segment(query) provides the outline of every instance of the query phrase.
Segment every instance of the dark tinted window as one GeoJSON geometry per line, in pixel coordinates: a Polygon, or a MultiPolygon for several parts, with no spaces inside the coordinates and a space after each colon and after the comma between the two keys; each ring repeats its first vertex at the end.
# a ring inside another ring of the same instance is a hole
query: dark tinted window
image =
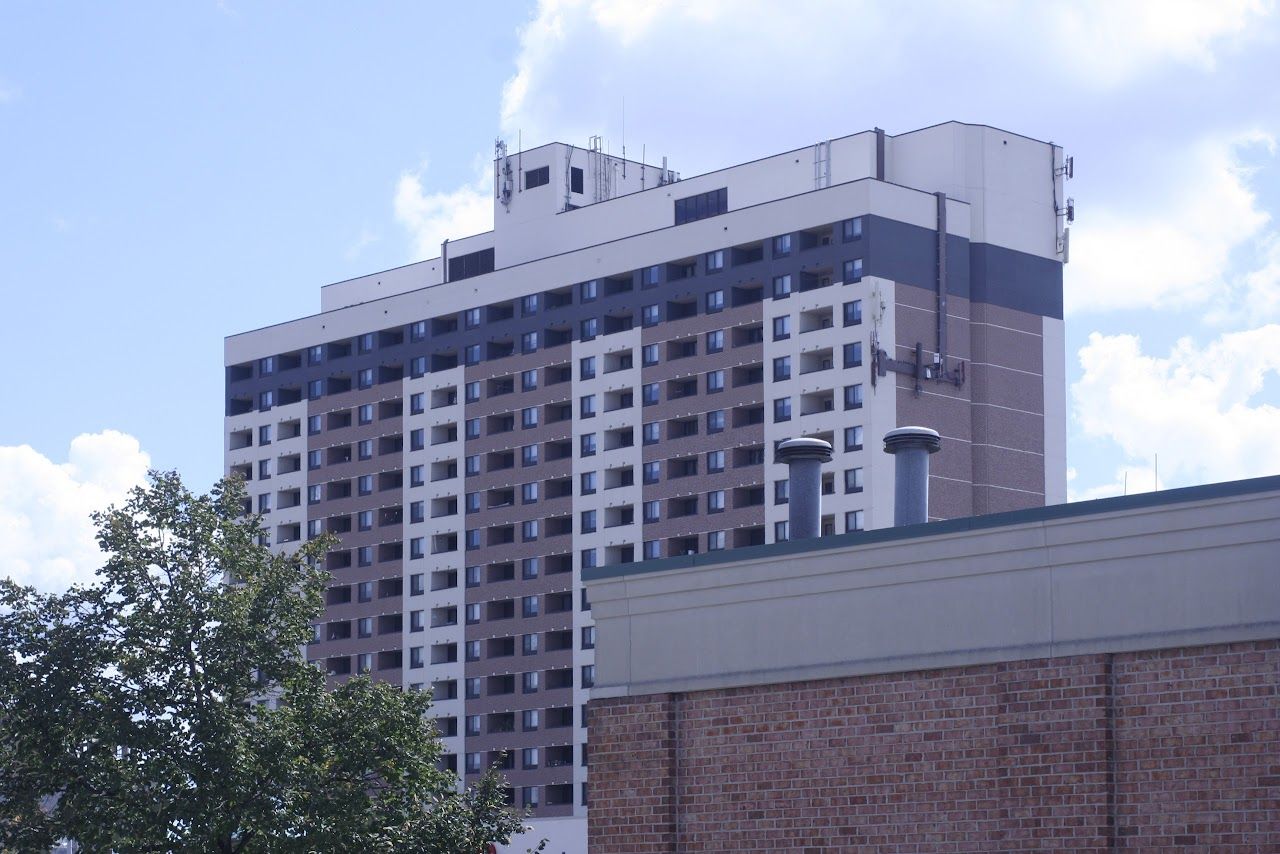
{"type": "Polygon", "coordinates": [[[549,182],[549,167],[546,166],[535,169],[525,171],[525,189],[530,189],[550,183],[549,182]]]}
{"type": "Polygon", "coordinates": [[[571,166],[570,175],[570,187],[572,193],[583,193],[583,169],[571,166]]]}
{"type": "Polygon", "coordinates": [[[727,187],[680,199],[675,201],[675,224],[681,224],[727,213],[727,187]]]}
{"type": "Polygon", "coordinates": [[[454,281],[492,272],[494,268],[494,250],[491,248],[449,259],[448,266],[449,280],[454,281]]]}

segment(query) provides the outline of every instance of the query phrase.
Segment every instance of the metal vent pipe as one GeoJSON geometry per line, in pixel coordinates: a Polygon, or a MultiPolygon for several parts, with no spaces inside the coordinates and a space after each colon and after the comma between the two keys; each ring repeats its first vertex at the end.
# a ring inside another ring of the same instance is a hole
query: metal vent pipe
{"type": "Polygon", "coordinates": [[[785,441],[779,445],[775,454],[776,460],[787,464],[789,469],[788,524],[788,538],[792,540],[812,538],[820,535],[821,507],[821,465],[832,460],[832,445],[826,441],[814,438],[799,438],[785,441]]]}
{"type": "Polygon", "coordinates": [[[895,485],[894,526],[899,526],[926,523],[928,519],[928,500],[929,456],[940,450],[941,442],[939,433],[929,428],[914,426],[908,426],[889,431],[884,438],[884,451],[895,456],[895,485]]]}

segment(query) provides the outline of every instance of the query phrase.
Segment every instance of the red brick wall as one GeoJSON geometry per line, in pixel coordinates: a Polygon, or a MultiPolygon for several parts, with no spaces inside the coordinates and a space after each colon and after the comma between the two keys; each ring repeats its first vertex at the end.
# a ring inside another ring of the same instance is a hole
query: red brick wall
{"type": "Polygon", "coordinates": [[[1154,652],[1082,656],[735,689],[593,701],[591,719],[589,840],[592,853],[692,850],[912,851],[1081,850],[1199,846],[1204,850],[1280,850],[1280,717],[1276,695],[1280,644],[1274,641],[1154,652]]]}

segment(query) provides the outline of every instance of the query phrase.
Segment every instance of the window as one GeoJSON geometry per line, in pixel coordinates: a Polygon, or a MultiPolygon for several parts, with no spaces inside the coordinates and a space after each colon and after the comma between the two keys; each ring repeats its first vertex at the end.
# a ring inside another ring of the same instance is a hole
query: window
{"type": "Polygon", "coordinates": [[[581,568],[593,568],[597,566],[597,553],[595,548],[583,549],[580,554],[581,568]]]}
{"type": "Polygon", "coordinates": [[[479,455],[470,455],[465,458],[465,474],[468,476],[476,476],[480,474],[481,470],[480,458],[479,455]]]}
{"type": "Polygon", "coordinates": [[[371,546],[362,546],[357,549],[357,564],[361,567],[367,567],[373,565],[373,550],[371,546]]]}
{"type": "Polygon", "coordinates": [[[774,422],[784,422],[791,420],[791,399],[787,397],[775,399],[774,404],[774,422]]]}
{"type": "Polygon", "coordinates": [[[858,493],[863,491],[863,470],[860,466],[856,468],[846,469],[844,472],[844,488],[846,493],[858,493]]]}
{"type": "Polygon", "coordinates": [[[649,327],[659,324],[660,318],[659,306],[656,304],[642,306],[642,326],[649,327]]]}
{"type": "Polygon", "coordinates": [[[363,404],[358,407],[357,412],[357,416],[358,424],[365,425],[372,423],[374,418],[374,409],[372,404],[363,404]]]}
{"type": "Polygon", "coordinates": [[[724,349],[724,334],[723,330],[714,330],[706,334],[706,352],[709,354],[722,352],[724,349]]]}
{"type": "Polygon", "coordinates": [[[844,241],[858,240],[862,237],[863,229],[863,222],[862,217],[856,217],[842,222],[842,236],[844,241]]]}
{"type": "Polygon", "coordinates": [[[420,523],[425,521],[425,502],[421,501],[410,502],[410,524],[420,523]]]}
{"type": "Polygon", "coordinates": [[[416,487],[424,485],[425,479],[425,467],[421,465],[410,466],[410,487],[416,487]]]}
{"type": "Polygon", "coordinates": [[[581,434],[580,441],[580,457],[588,457],[596,454],[596,438],[594,433],[581,434]]]}
{"type": "Polygon", "coordinates": [[[320,365],[323,361],[323,345],[313,346],[308,349],[308,365],[320,365]]]}
{"type": "Polygon", "coordinates": [[[656,422],[648,422],[643,425],[642,430],[642,441],[644,445],[657,444],[660,440],[660,423],[656,422]]]}
{"type": "Polygon", "coordinates": [[[598,283],[595,279],[580,284],[579,288],[580,302],[589,302],[597,299],[598,293],[598,283]]]}
{"type": "Polygon", "coordinates": [[[481,531],[477,529],[473,529],[465,531],[465,549],[469,551],[474,550],[478,550],[481,546],[481,531]]]}
{"type": "Polygon", "coordinates": [[[480,401],[480,393],[481,386],[478,381],[473,381],[465,384],[464,391],[465,403],[472,403],[480,401]]]}
{"type": "Polygon", "coordinates": [[[308,432],[309,435],[317,435],[322,432],[322,416],[318,415],[312,415],[307,418],[308,432]]]}
{"type": "Polygon", "coordinates": [[[357,490],[359,495],[363,496],[372,494],[373,490],[373,479],[372,475],[363,475],[358,477],[357,482],[357,490]]]}
{"type": "Polygon", "coordinates": [[[707,469],[708,473],[716,473],[725,471],[725,450],[714,450],[707,453],[707,469]]]}
{"type": "Polygon", "coordinates": [[[266,513],[271,511],[271,497],[270,493],[263,493],[258,495],[258,513],[266,513]]]}
{"type": "Polygon", "coordinates": [[[584,173],[582,168],[576,167],[570,167],[570,189],[572,193],[582,194],[584,190],[584,173]]]}
{"type": "Polygon", "coordinates": [[[423,647],[412,647],[410,650],[410,667],[414,669],[422,668],[424,666],[423,651],[423,647]]]}
{"type": "Polygon", "coordinates": [[[275,367],[275,360],[274,355],[259,359],[259,374],[262,376],[266,376],[274,373],[275,367]]]}
{"type": "Polygon", "coordinates": [[[851,532],[864,530],[864,511],[860,510],[850,511],[845,513],[845,528],[846,532],[851,532]]]}
{"type": "MultiPolygon", "coordinates": [[[[420,428],[410,431],[410,451],[419,451],[425,449],[425,429],[420,428]]],[[[370,450],[371,448],[371,439],[370,441],[370,450]]]]}
{"type": "Polygon", "coordinates": [[[647,560],[659,559],[661,556],[661,541],[653,540],[643,542],[642,550],[644,559],[647,560]]]}
{"type": "Polygon", "coordinates": [[[310,450],[308,453],[308,466],[309,470],[313,470],[321,468],[322,464],[322,456],[323,452],[319,450],[310,450]]]}
{"type": "Polygon", "coordinates": [[[861,258],[844,261],[844,284],[855,283],[861,281],[863,274],[863,261],[861,258]]]}
{"type": "Polygon", "coordinates": [[[659,361],[659,349],[656,344],[645,345],[642,349],[642,365],[646,367],[657,365],[659,361]]]}
{"type": "Polygon", "coordinates": [[[539,634],[524,634],[522,637],[522,655],[529,655],[537,654],[539,650],[539,634]]]}
{"type": "Polygon", "coordinates": [[[642,478],[644,484],[654,484],[659,482],[660,478],[660,463],[656,461],[643,463],[643,471],[642,478]]]}
{"type": "Polygon", "coordinates": [[[521,297],[520,301],[522,316],[532,316],[537,314],[539,305],[539,294],[532,294],[521,297]]]}
{"type": "Polygon", "coordinates": [[[521,341],[521,352],[525,354],[535,352],[538,348],[538,331],[530,331],[522,334],[521,341]]]}
{"type": "MultiPolygon", "coordinates": [[[[481,754],[477,752],[468,752],[465,756],[465,769],[467,773],[480,773],[482,766],[481,754]]],[[[480,696],[477,692],[476,697],[480,696]]]]}
{"type": "Polygon", "coordinates": [[[522,579],[527,580],[537,579],[539,572],[539,558],[535,557],[523,558],[521,564],[522,565],[521,574],[522,579]]]}
{"type": "Polygon", "coordinates": [[[581,666],[581,687],[586,688],[594,687],[595,677],[595,664],[581,666]]]}
{"type": "Polygon", "coordinates": [[[786,520],[775,522],[774,527],[774,542],[783,542],[789,539],[789,526],[786,520]]]}
{"type": "Polygon", "coordinates": [[[410,632],[420,632],[425,630],[424,610],[415,610],[410,612],[410,632]]]}
{"type": "Polygon", "coordinates": [[[358,512],[357,517],[357,530],[362,531],[367,531],[373,528],[373,510],[363,510],[358,512]]]}
{"type": "Polygon", "coordinates": [[[725,374],[723,370],[715,370],[706,373],[706,387],[707,393],[716,393],[724,390],[725,374]]]}
{"type": "Polygon", "coordinates": [[[862,450],[863,446],[863,429],[861,425],[846,427],[844,431],[844,447],[845,451],[855,451],[862,450]]]}
{"type": "Polygon", "coordinates": [[[598,319],[593,317],[582,320],[580,326],[580,339],[583,341],[593,340],[598,334],[599,323],[598,319]]]}
{"type": "Polygon", "coordinates": [[[724,410],[714,410],[707,413],[706,418],[706,432],[709,434],[723,432],[725,428],[725,414],[724,410]]]}
{"type": "Polygon", "coordinates": [[[858,367],[863,364],[862,347],[862,342],[858,341],[845,344],[843,350],[843,363],[845,368],[858,367]]]}
{"type": "Polygon", "coordinates": [[[374,351],[374,337],[373,333],[365,333],[358,337],[357,342],[357,349],[359,353],[368,353],[374,351]]]}
{"type": "Polygon", "coordinates": [[[862,300],[854,300],[843,303],[843,320],[844,326],[852,326],[861,324],[862,320],[862,300]]]}
{"type": "Polygon", "coordinates": [[[271,460],[267,459],[258,461],[258,479],[269,479],[271,476],[271,460]]]}
{"type": "Polygon", "coordinates": [[[371,367],[358,371],[358,388],[365,389],[372,387],[374,383],[374,373],[371,367]]]}
{"type": "Polygon", "coordinates": [[[713,531],[707,533],[707,547],[708,551],[713,551],[725,549],[726,536],[724,531],[713,531]]]}
{"type": "Polygon", "coordinates": [[[791,275],[778,276],[773,279],[773,295],[774,299],[781,299],[789,297],[792,291],[791,275]]]}
{"type": "Polygon", "coordinates": [[[258,432],[258,441],[259,445],[263,445],[270,444],[272,440],[272,426],[268,424],[269,425],[260,425],[258,432]]]}
{"type": "Polygon", "coordinates": [[[474,329],[479,327],[482,322],[482,312],[480,308],[471,308],[464,311],[464,327],[467,329],[474,329]]]}
{"type": "Polygon", "coordinates": [[[535,617],[539,615],[539,598],[535,595],[525,596],[521,598],[521,611],[523,617],[535,617]]]}
{"type": "Polygon", "coordinates": [[[361,603],[367,603],[373,601],[373,582],[367,581],[358,583],[357,588],[357,601],[361,603]]]}
{"type": "Polygon", "coordinates": [[[479,364],[481,360],[481,346],[478,344],[472,344],[464,348],[464,360],[465,364],[470,366],[479,364]]]}
{"type": "MultiPolygon", "coordinates": [[[[522,689],[523,693],[534,693],[538,691],[540,684],[539,671],[530,671],[522,674],[522,689]]],[[[536,755],[536,747],[534,750],[536,755]]],[[[536,758],[534,761],[536,766],[536,758]]]]}
{"type": "Polygon", "coordinates": [[[596,632],[594,626],[586,626],[581,628],[581,648],[585,650],[590,649],[594,649],[596,644],[596,632]]]}
{"type": "Polygon", "coordinates": [[[787,256],[791,254],[792,244],[792,236],[789,234],[774,237],[772,243],[772,254],[775,258],[787,256]]]}
{"type": "Polygon", "coordinates": [[[659,385],[656,383],[650,383],[642,386],[642,405],[647,406],[658,404],[660,398],[659,385]]]}
{"type": "Polygon", "coordinates": [[[781,356],[773,359],[773,378],[775,381],[786,380],[791,377],[791,360],[789,356],[781,356]]]}
{"type": "Polygon", "coordinates": [[[482,611],[480,603],[467,603],[465,610],[465,623],[468,625],[474,625],[480,623],[482,618],[482,611]]]}
{"type": "Polygon", "coordinates": [[[725,492],[722,490],[715,490],[707,493],[707,511],[710,513],[716,513],[723,512],[725,508],[725,492]]]}
{"type": "Polygon", "coordinates": [[[539,448],[537,444],[523,445],[521,451],[522,466],[527,467],[537,465],[539,458],[539,448]]]}
{"type": "Polygon", "coordinates": [[[719,188],[707,192],[675,200],[674,205],[674,223],[679,225],[714,216],[723,214],[727,212],[727,188],[719,188]]]}
{"type": "Polygon", "coordinates": [[[410,414],[422,414],[425,410],[425,397],[424,393],[415,393],[410,395],[410,414]]]}
{"type": "Polygon", "coordinates": [[[540,710],[536,709],[531,709],[522,711],[522,726],[523,730],[528,731],[537,730],[540,724],[540,710]]]}
{"type": "Polygon", "coordinates": [[[321,502],[322,498],[322,486],[317,484],[308,486],[308,504],[317,504],[321,502]]]}
{"type": "Polygon", "coordinates": [[[580,534],[594,533],[597,529],[597,514],[595,510],[587,510],[581,512],[580,527],[580,534]]]}
{"type": "Polygon", "coordinates": [[[707,273],[719,271],[724,268],[724,261],[725,257],[724,250],[717,250],[705,254],[705,269],[707,273]]]}
{"type": "Polygon", "coordinates": [[[656,265],[642,269],[641,273],[641,280],[642,288],[650,288],[658,285],[660,278],[660,266],[656,265]]]}
{"type": "Polygon", "coordinates": [[[471,662],[479,661],[481,658],[481,645],[480,641],[466,641],[464,648],[464,656],[466,661],[471,662]]]}
{"type": "Polygon", "coordinates": [[[532,189],[549,183],[549,166],[543,166],[538,168],[524,171],[525,189],[532,189]]]}
{"type": "Polygon", "coordinates": [[[522,409],[521,414],[521,420],[522,428],[529,429],[537,427],[539,422],[539,411],[537,407],[527,407],[522,409]]]}
{"type": "Polygon", "coordinates": [[[714,313],[722,311],[724,307],[724,294],[723,290],[717,290],[706,293],[706,313],[714,313]]]}
{"type": "Polygon", "coordinates": [[[855,384],[844,387],[844,407],[846,410],[862,408],[863,403],[862,384],[855,384]]]}
{"type": "Polygon", "coordinates": [[[773,340],[782,340],[790,337],[790,315],[786,315],[773,318],[772,324],[773,328],[773,340]]]}
{"type": "Polygon", "coordinates": [[[789,479],[780,479],[774,481],[774,505],[789,504],[789,479]]]}
{"type": "Polygon", "coordinates": [[[467,736],[477,736],[482,734],[482,719],[480,715],[468,715],[465,719],[465,731],[467,736]]]}
{"type": "Polygon", "coordinates": [[[414,377],[422,377],[427,371],[427,358],[422,356],[412,358],[410,365],[410,374],[414,377]]]}
{"type": "Polygon", "coordinates": [[[477,566],[468,566],[465,570],[465,582],[467,587],[475,587],[481,585],[481,567],[477,566]]]}
{"type": "Polygon", "coordinates": [[[527,520],[522,523],[522,542],[532,542],[537,540],[539,535],[539,520],[527,520]]]}
{"type": "Polygon", "coordinates": [[[580,495],[585,496],[595,494],[597,490],[597,472],[583,472],[580,476],[580,495]]]}
{"type": "Polygon", "coordinates": [[[657,522],[660,518],[660,502],[656,500],[643,502],[643,521],[647,523],[657,522]]]}

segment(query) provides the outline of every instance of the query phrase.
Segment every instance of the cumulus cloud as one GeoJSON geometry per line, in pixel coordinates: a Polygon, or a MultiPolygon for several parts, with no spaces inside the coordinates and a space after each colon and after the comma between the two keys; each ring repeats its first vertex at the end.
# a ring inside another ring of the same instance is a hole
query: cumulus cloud
{"type": "MultiPolygon", "coordinates": [[[[1180,338],[1165,357],[1144,354],[1138,336],[1092,334],[1079,355],[1083,376],[1071,386],[1075,418],[1085,435],[1113,440],[1128,458],[1149,469],[1158,453],[1161,480],[1181,484],[1280,474],[1280,445],[1273,440],[1280,434],[1280,407],[1257,399],[1269,375],[1280,374],[1280,323],[1224,334],[1202,347],[1190,338],[1180,338]]],[[[1137,481],[1151,483],[1151,476],[1137,474],[1137,481]]]]}
{"type": "Polygon", "coordinates": [[[1212,318],[1220,321],[1236,315],[1242,299],[1255,308],[1277,309],[1274,287],[1280,274],[1280,241],[1251,184],[1257,171],[1241,163],[1240,151],[1257,146],[1274,155],[1277,146],[1273,137],[1257,130],[1225,138],[1204,140],[1165,164],[1165,174],[1176,174],[1179,180],[1163,182],[1167,192],[1140,209],[1094,210],[1072,230],[1072,261],[1067,273],[1066,308],[1072,314],[1130,309],[1172,309],[1212,305],[1212,318]],[[1231,272],[1240,252],[1254,252],[1263,258],[1261,267],[1242,275],[1231,272]]]}
{"type": "Polygon", "coordinates": [[[493,226],[492,178],[487,167],[476,170],[480,173],[474,182],[447,192],[428,192],[423,183],[428,169],[425,161],[418,169],[402,173],[397,183],[394,204],[395,219],[409,232],[415,251],[420,259],[439,257],[441,245],[446,238],[455,239],[491,230],[493,226]]]}
{"type": "Polygon", "coordinates": [[[756,128],[750,136],[785,128],[793,116],[803,118],[829,106],[832,92],[839,90],[854,110],[882,86],[891,85],[895,93],[936,87],[936,69],[921,68],[921,56],[952,56],[959,44],[967,55],[984,57],[984,63],[958,63],[946,69],[949,85],[956,87],[1016,84],[1046,98],[1045,87],[1073,84],[1092,91],[1120,88],[1145,74],[1170,66],[1212,70],[1222,52],[1257,35],[1259,22],[1275,8],[1270,0],[1091,0],[1067,4],[998,2],[885,4],[866,0],[792,0],[783,15],[773,0],[542,0],[522,31],[516,71],[504,87],[501,127],[540,142],[572,133],[574,138],[603,131],[617,141],[620,97],[627,97],[628,118],[659,125],[667,115],[680,121],[682,142],[699,129],[692,117],[754,115],[767,103],[773,128],[756,128]],[[992,80],[992,71],[1017,68],[1017,76],[992,80]],[[847,71],[854,55],[859,69],[853,87],[847,71]],[[743,63],[743,57],[760,57],[764,61],[743,63]]]}
{"type": "Polygon", "coordinates": [[[1148,464],[1132,464],[1120,466],[1115,470],[1114,479],[1107,482],[1079,489],[1072,483],[1068,483],[1068,500],[1072,502],[1151,492],[1166,485],[1163,477],[1157,479],[1155,460],[1148,464]]]}
{"type": "Polygon", "coordinates": [[[130,489],[144,482],[150,461],[136,438],[110,429],[99,433],[78,435],[70,444],[66,462],[56,463],[27,445],[0,447],[0,573],[16,581],[48,591],[62,590],[73,583],[88,581],[104,561],[89,514],[123,502],[130,489]]]}

